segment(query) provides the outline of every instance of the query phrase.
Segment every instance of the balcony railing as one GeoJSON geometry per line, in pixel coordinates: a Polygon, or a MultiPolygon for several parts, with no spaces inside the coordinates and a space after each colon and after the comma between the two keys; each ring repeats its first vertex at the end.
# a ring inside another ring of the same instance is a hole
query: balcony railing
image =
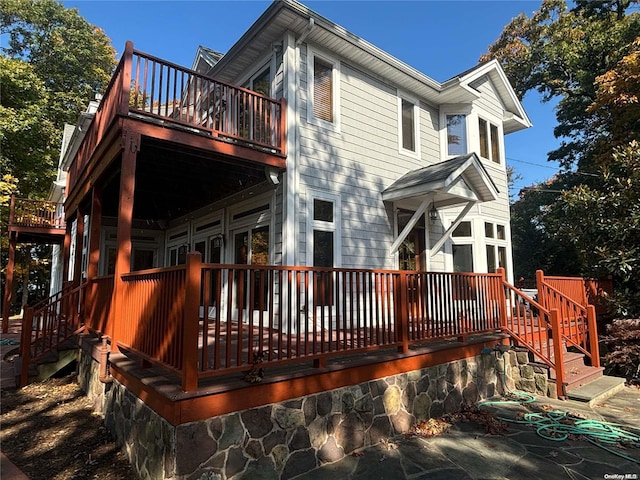
{"type": "Polygon", "coordinates": [[[52,229],[65,231],[64,209],[62,203],[47,201],[11,197],[9,224],[10,228],[23,227],[21,228],[52,229]]]}
{"type": "Polygon", "coordinates": [[[69,168],[69,183],[72,188],[116,116],[139,116],[210,136],[219,140],[247,146],[279,156],[285,156],[285,115],[284,100],[276,100],[247,89],[215,80],[188,69],[133,49],[133,43],[127,42],[124,53],[106,90],[76,157],[69,168]]]}

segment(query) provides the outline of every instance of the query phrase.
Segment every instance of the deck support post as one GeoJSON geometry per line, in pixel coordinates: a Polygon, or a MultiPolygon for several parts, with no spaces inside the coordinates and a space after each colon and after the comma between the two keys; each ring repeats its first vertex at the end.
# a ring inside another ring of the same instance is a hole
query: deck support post
{"type": "Polygon", "coordinates": [[[506,272],[504,267],[499,267],[496,272],[500,275],[501,281],[499,289],[499,306],[500,326],[503,332],[504,332],[507,327],[508,323],[507,298],[505,286],[506,280],[506,272]]]}
{"type": "Polygon", "coordinates": [[[395,305],[396,324],[398,335],[397,341],[402,342],[398,349],[400,352],[405,354],[409,352],[408,317],[407,319],[408,299],[408,294],[407,272],[401,271],[398,276],[398,282],[396,286],[395,293],[396,300],[395,305]]]}
{"type": "MultiPolygon", "coordinates": [[[[6,273],[6,279],[3,304],[2,313],[2,333],[4,334],[8,333],[10,310],[10,306],[12,297],[13,281],[15,266],[15,252],[17,240],[17,232],[10,232],[9,237],[9,244],[8,261],[6,273]]],[[[12,213],[13,211],[13,196],[12,198],[12,213]]]]}
{"type": "Polygon", "coordinates": [[[131,240],[132,232],[135,183],[135,177],[137,156],[140,146],[140,134],[124,131],[122,135],[122,152],[117,230],[117,249],[114,278],[114,286],[112,298],[112,306],[114,313],[112,326],[110,334],[111,338],[111,351],[118,350],[117,343],[120,336],[125,314],[124,283],[122,279],[122,275],[131,271],[131,262],[132,244],[131,240]]]}
{"type": "Polygon", "coordinates": [[[24,307],[24,316],[22,326],[20,346],[21,368],[19,382],[19,387],[23,387],[28,384],[29,372],[29,366],[31,362],[31,339],[33,327],[33,308],[29,307],[24,307]]]}
{"type": "Polygon", "coordinates": [[[591,362],[593,367],[600,367],[600,361],[597,326],[596,317],[595,307],[592,305],[587,305],[587,316],[588,334],[591,357],[591,362]]]}
{"type": "MultiPolygon", "coordinates": [[[[191,252],[187,254],[186,265],[186,281],[184,315],[183,321],[182,374],[182,389],[186,392],[198,389],[198,331],[202,268],[201,252],[191,252]]],[[[207,322],[207,316],[205,311],[204,321],[207,322]]],[[[202,340],[207,343],[207,337],[202,340]]]]}
{"type": "Polygon", "coordinates": [[[84,300],[83,312],[85,313],[85,331],[91,319],[89,317],[95,303],[95,298],[96,292],[92,282],[98,275],[98,265],[100,253],[100,236],[102,220],[102,188],[98,186],[94,186],[92,193],[92,197],[89,232],[87,249],[88,253],[87,278],[88,285],[84,300]]]}
{"type": "Polygon", "coordinates": [[[76,244],[74,264],[73,281],[74,286],[79,286],[82,281],[82,255],[84,248],[84,239],[85,221],[84,223],[85,212],[84,208],[78,208],[76,215],[77,222],[76,237],[76,244]]]}
{"type": "Polygon", "coordinates": [[[556,373],[556,385],[558,396],[564,396],[565,394],[564,388],[565,380],[565,376],[563,356],[563,346],[562,331],[560,323],[560,315],[557,309],[552,309],[550,312],[551,324],[553,337],[554,365],[556,373]]]}

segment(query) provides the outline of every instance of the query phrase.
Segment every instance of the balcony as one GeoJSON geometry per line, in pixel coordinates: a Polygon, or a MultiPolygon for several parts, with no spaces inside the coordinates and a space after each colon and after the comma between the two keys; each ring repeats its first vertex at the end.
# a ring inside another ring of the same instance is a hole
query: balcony
{"type": "Polygon", "coordinates": [[[171,142],[172,148],[198,149],[223,157],[232,162],[246,161],[262,165],[284,168],[286,138],[285,125],[285,101],[273,99],[247,89],[222,82],[134,49],[132,42],[127,42],[125,51],[103,96],[92,121],[68,167],[69,185],[69,197],[73,198],[78,190],[82,190],[91,179],[92,172],[103,172],[112,158],[107,158],[114,150],[113,146],[121,147],[119,139],[124,131],[136,132],[150,141],[171,142]]]}
{"type": "Polygon", "coordinates": [[[56,243],[61,243],[65,233],[66,226],[64,218],[64,213],[63,204],[55,202],[20,198],[12,196],[11,200],[9,218],[9,231],[11,236],[15,235],[19,236],[19,241],[24,242],[36,241],[56,243]]]}

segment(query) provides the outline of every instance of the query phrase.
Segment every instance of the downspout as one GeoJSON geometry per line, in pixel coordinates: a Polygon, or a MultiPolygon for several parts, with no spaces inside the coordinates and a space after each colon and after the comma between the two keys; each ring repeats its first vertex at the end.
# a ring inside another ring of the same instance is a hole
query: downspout
{"type": "Polygon", "coordinates": [[[113,382],[113,378],[109,372],[109,355],[110,351],[109,347],[107,343],[107,336],[102,336],[102,343],[100,348],[99,357],[99,381],[105,384],[109,384],[113,382]]]}

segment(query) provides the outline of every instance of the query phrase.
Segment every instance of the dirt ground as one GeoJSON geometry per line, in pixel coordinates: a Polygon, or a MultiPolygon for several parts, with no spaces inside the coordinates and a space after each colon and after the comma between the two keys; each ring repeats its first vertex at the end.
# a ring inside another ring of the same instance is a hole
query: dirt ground
{"type": "Polygon", "coordinates": [[[32,480],[69,480],[89,479],[104,480],[133,480],[137,478],[124,455],[104,426],[101,417],[93,412],[92,403],[84,394],[75,382],[75,375],[64,377],[30,385],[20,390],[2,390],[0,401],[0,439],[2,452],[32,480]]]}

